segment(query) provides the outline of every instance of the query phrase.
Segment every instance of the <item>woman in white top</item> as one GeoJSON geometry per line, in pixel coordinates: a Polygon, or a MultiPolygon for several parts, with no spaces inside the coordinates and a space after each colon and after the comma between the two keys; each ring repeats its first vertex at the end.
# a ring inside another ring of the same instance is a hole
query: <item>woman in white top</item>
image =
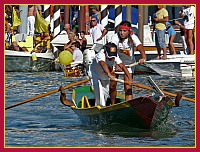
{"type": "Polygon", "coordinates": [[[193,37],[194,24],[195,20],[195,7],[191,5],[187,5],[186,8],[182,7],[182,10],[180,12],[180,17],[182,17],[184,21],[184,25],[185,29],[184,31],[185,41],[186,41],[187,47],[189,50],[189,54],[194,54],[194,50],[193,37]]]}
{"type": "MultiPolygon", "coordinates": [[[[134,53],[134,46],[136,46],[136,49],[140,52],[141,56],[141,59],[139,60],[139,64],[143,64],[145,62],[146,58],[145,52],[141,43],[138,37],[134,34],[133,33],[131,29],[131,23],[128,21],[122,21],[120,24],[119,28],[119,32],[113,35],[111,39],[111,42],[116,44],[118,49],[118,52],[119,56],[124,64],[127,65],[131,64],[135,62],[134,53]]],[[[124,84],[125,96],[125,101],[130,100],[133,98],[132,91],[132,86],[130,85],[124,84]]],[[[115,103],[116,93],[116,88],[117,82],[115,81],[111,81],[111,84],[110,89],[111,93],[110,94],[112,95],[111,100],[114,104],[115,103]]],[[[129,67],[130,77],[132,77],[132,73],[134,73],[134,67],[130,68],[129,67]]],[[[125,74],[124,76],[124,80],[127,81],[128,79],[128,78],[125,74]]],[[[116,69],[119,71],[121,71],[120,67],[116,69]]],[[[118,75],[114,75],[117,77],[118,77],[118,75]]]]}

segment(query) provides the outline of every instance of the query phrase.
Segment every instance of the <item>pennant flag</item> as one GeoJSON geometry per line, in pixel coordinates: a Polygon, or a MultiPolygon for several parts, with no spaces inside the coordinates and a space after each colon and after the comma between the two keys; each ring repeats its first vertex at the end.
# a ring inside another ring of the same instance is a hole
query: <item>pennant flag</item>
{"type": "Polygon", "coordinates": [[[12,21],[13,30],[14,29],[16,29],[22,22],[18,17],[17,13],[14,7],[13,8],[12,21]]]}
{"type": "Polygon", "coordinates": [[[46,21],[39,13],[37,9],[36,13],[35,28],[36,32],[41,33],[42,32],[49,33],[49,26],[50,22],[46,21]]]}

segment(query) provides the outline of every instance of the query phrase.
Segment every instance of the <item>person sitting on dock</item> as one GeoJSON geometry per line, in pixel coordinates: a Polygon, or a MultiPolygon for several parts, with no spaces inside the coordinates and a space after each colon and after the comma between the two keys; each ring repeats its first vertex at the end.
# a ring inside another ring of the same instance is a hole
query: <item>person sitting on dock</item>
{"type": "MultiPolygon", "coordinates": [[[[125,65],[127,65],[131,64],[135,62],[134,51],[134,46],[136,46],[136,49],[140,52],[141,56],[141,59],[139,60],[139,64],[143,64],[145,62],[146,58],[145,52],[143,47],[142,44],[139,39],[136,35],[132,33],[131,27],[131,23],[128,21],[122,21],[120,24],[119,28],[119,32],[115,34],[111,37],[111,42],[116,44],[118,48],[118,53],[120,58],[125,65]]],[[[111,99],[112,103],[115,103],[116,95],[117,92],[116,91],[117,82],[115,81],[111,81],[110,86],[111,95],[111,99]]],[[[132,86],[130,85],[125,84],[124,86],[125,94],[125,101],[130,100],[133,98],[132,91],[132,86]]],[[[128,77],[132,77],[132,73],[134,73],[134,67],[128,69],[130,73],[129,76],[124,75],[124,80],[126,81],[130,78],[128,77]]],[[[117,66],[116,71],[120,71],[122,70],[118,67],[117,66]]],[[[117,77],[120,75],[114,74],[116,78],[117,77]]]]}
{"type": "Polygon", "coordinates": [[[74,32],[69,32],[68,35],[69,42],[68,43],[64,45],[64,50],[70,49],[71,46],[74,41],[75,43],[75,36],[76,36],[74,32]]]}
{"type": "MultiPolygon", "coordinates": [[[[92,62],[91,67],[92,83],[94,87],[95,99],[95,105],[104,106],[106,106],[106,102],[109,95],[109,90],[110,80],[115,80],[115,77],[110,73],[114,70],[113,69],[114,64],[117,64],[124,72],[127,78],[127,81],[130,81],[132,84],[132,78],[124,64],[122,62],[117,53],[117,46],[113,43],[107,43],[96,55],[92,62]]],[[[110,103],[113,104],[115,103],[110,103]]]]}
{"type": "Polygon", "coordinates": [[[32,52],[41,53],[45,53],[47,50],[47,45],[46,41],[41,39],[41,37],[37,37],[36,39],[35,37],[35,46],[32,52]]]}
{"type": "Polygon", "coordinates": [[[83,55],[80,49],[79,50],[80,44],[79,42],[73,42],[70,47],[71,48],[70,52],[71,51],[73,55],[73,62],[82,61],[83,61],[83,55]]]}
{"type": "Polygon", "coordinates": [[[83,53],[86,48],[87,44],[87,39],[85,37],[85,33],[86,35],[85,31],[81,31],[80,34],[81,37],[80,44],[81,45],[80,48],[83,53]]]}
{"type": "Polygon", "coordinates": [[[16,41],[13,41],[11,45],[6,48],[9,50],[17,51],[22,52],[28,52],[28,49],[25,47],[20,47],[16,41]]]}

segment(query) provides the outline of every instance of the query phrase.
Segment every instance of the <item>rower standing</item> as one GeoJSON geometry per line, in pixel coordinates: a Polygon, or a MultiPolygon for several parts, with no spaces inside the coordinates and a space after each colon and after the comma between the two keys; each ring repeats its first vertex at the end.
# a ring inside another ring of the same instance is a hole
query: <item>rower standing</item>
{"type": "MultiPolygon", "coordinates": [[[[139,51],[141,55],[141,59],[139,60],[139,64],[143,64],[145,62],[146,58],[145,52],[141,43],[138,37],[134,34],[133,33],[131,29],[131,23],[128,21],[122,21],[120,24],[119,28],[119,32],[113,35],[111,39],[111,42],[116,44],[118,49],[118,52],[119,56],[124,64],[127,65],[131,64],[135,62],[134,53],[134,47],[135,45],[138,51],[139,51]]],[[[111,80],[110,87],[110,92],[111,102],[114,103],[115,103],[116,97],[116,92],[117,94],[116,88],[117,82],[111,80]]],[[[132,91],[132,86],[130,85],[124,84],[125,96],[125,101],[130,100],[133,98],[132,91]]],[[[124,74],[124,79],[126,82],[129,78],[130,77],[132,78],[134,71],[134,67],[128,69],[130,74],[129,76],[125,75],[124,74]]],[[[117,67],[116,70],[117,71],[121,71],[121,69],[117,67]]],[[[115,76],[117,77],[120,76],[116,74],[115,76]]]]}
{"type": "Polygon", "coordinates": [[[117,46],[113,43],[109,43],[105,45],[104,48],[99,51],[96,55],[91,65],[92,84],[93,84],[95,96],[95,105],[98,106],[106,106],[106,102],[109,95],[109,92],[110,80],[114,80],[116,78],[110,73],[114,70],[113,69],[114,64],[117,64],[124,72],[127,78],[127,82],[128,81],[132,82],[132,78],[124,64],[122,62],[117,53],[117,46]]]}

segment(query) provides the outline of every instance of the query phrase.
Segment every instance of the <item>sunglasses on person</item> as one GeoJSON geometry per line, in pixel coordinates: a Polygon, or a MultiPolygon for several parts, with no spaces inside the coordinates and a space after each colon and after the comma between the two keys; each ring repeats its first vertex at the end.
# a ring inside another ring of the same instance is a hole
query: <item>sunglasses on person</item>
{"type": "Polygon", "coordinates": [[[91,20],[91,22],[95,22],[97,20],[91,20]]]}

